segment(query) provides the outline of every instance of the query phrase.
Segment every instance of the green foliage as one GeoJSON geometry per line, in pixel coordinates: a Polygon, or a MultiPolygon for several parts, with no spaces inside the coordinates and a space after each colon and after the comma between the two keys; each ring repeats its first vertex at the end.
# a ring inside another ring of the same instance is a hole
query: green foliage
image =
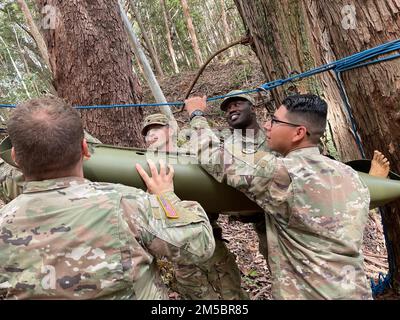
{"type": "Polygon", "coordinates": [[[239,66],[236,70],[235,74],[233,76],[231,86],[236,87],[242,86],[246,84],[247,83],[249,78],[250,78],[253,71],[251,65],[248,65],[244,64],[243,66],[239,66]]]}
{"type": "MultiPolygon", "coordinates": [[[[221,19],[222,15],[220,1],[208,0],[187,0],[194,26],[198,39],[201,52],[204,60],[212,53],[223,47],[224,42],[223,35],[223,27],[221,19]],[[218,34],[215,33],[219,30],[218,34]]],[[[134,1],[139,10],[143,22],[147,27],[148,35],[151,40],[159,58],[163,70],[167,73],[173,73],[173,68],[167,45],[165,25],[161,5],[159,0],[134,1]]],[[[188,31],[181,4],[181,0],[165,0],[165,4],[170,18],[173,47],[177,57],[177,62],[181,71],[193,69],[196,64],[195,57],[188,31]]],[[[231,38],[236,39],[244,34],[244,28],[233,0],[225,0],[225,11],[227,12],[228,22],[231,26],[232,32],[231,38]]],[[[141,32],[136,27],[138,34],[141,32]]]]}
{"type": "MultiPolygon", "coordinates": [[[[15,104],[28,98],[37,96],[50,91],[51,86],[51,75],[41,58],[35,42],[29,33],[23,14],[15,0],[2,0],[0,6],[0,104],[15,104]]],[[[221,48],[225,43],[222,20],[222,8],[220,0],[188,0],[191,15],[198,38],[204,61],[212,53],[221,48]]],[[[165,25],[160,0],[134,0],[138,9],[151,41],[158,55],[163,69],[166,74],[170,74],[174,71],[167,45],[165,25]]],[[[166,5],[170,19],[173,45],[177,57],[179,69],[183,71],[195,68],[195,57],[186,24],[180,0],[165,0],[166,5]]],[[[244,28],[233,0],[224,0],[224,7],[231,32],[230,39],[236,39],[243,35],[244,28]]],[[[40,19],[40,15],[36,8],[34,0],[25,0],[29,7],[34,18],[40,19]]],[[[251,70],[238,70],[237,82],[246,79],[251,70]]],[[[140,30],[136,22],[133,27],[140,36],[140,30]]],[[[0,115],[6,115],[5,109],[0,110],[0,115]]]]}
{"type": "MultiPolygon", "coordinates": [[[[47,92],[49,87],[49,75],[37,51],[35,42],[27,32],[28,28],[25,24],[23,15],[18,5],[13,1],[7,1],[0,6],[0,99],[0,103],[7,104],[13,104],[31,97],[38,96],[43,92],[47,92]]],[[[0,110],[2,117],[7,116],[7,110],[0,110]]]]}

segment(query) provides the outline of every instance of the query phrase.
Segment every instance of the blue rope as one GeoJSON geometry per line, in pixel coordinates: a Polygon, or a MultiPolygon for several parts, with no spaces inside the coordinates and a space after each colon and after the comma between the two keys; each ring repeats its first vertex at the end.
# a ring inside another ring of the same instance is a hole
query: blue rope
{"type": "MultiPolygon", "coordinates": [[[[335,70],[336,74],[346,71],[378,63],[395,59],[400,57],[400,53],[371,61],[367,61],[380,55],[387,54],[394,51],[400,50],[400,38],[367,50],[366,50],[327,64],[293,76],[283,79],[274,80],[270,82],[262,84],[260,87],[240,92],[244,94],[258,92],[264,90],[271,90],[284,84],[298,80],[331,70],[335,70]]],[[[121,104],[103,105],[81,106],[76,106],[77,109],[99,109],[120,108],[135,107],[170,106],[182,106],[185,102],[175,102],[171,103],[162,103],[140,104],[121,104]]],[[[222,95],[208,98],[207,101],[221,100],[232,95],[222,95]]],[[[8,104],[0,104],[0,108],[14,108],[16,105],[8,104]]],[[[345,102],[346,108],[349,108],[348,98],[345,102]]],[[[352,110],[348,110],[349,113],[352,110]]],[[[354,118],[350,120],[353,121],[354,118]]]]}
{"type": "Polygon", "coordinates": [[[15,108],[16,106],[17,105],[9,104],[0,104],[0,108],[15,108]]]}
{"type": "Polygon", "coordinates": [[[391,287],[391,274],[384,275],[382,272],[379,272],[378,279],[378,283],[375,283],[374,279],[370,278],[370,283],[372,291],[373,296],[375,297],[380,294],[384,293],[386,290],[386,289],[391,287]]]}
{"type": "Polygon", "coordinates": [[[389,268],[388,273],[385,278],[386,281],[379,281],[381,277],[378,277],[378,284],[373,283],[373,285],[371,281],[371,288],[374,296],[382,293],[388,288],[392,288],[392,275],[396,270],[396,262],[394,258],[394,253],[392,241],[389,238],[387,232],[387,226],[386,222],[385,215],[392,213],[388,212],[386,207],[380,207],[379,210],[381,216],[384,235],[387,252],[389,268]]]}
{"type": "Polygon", "coordinates": [[[348,118],[350,121],[355,140],[363,159],[367,158],[366,157],[364,149],[362,145],[360,136],[359,135],[354,117],[352,112],[351,107],[345,87],[341,76],[341,72],[335,71],[337,81],[340,93],[345,106],[345,111],[347,114],[348,118]]]}

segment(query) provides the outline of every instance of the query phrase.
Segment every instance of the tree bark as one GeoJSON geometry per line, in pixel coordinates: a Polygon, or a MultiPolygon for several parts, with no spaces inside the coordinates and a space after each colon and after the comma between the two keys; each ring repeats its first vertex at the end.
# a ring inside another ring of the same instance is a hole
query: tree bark
{"type": "MultiPolygon", "coordinates": [[[[305,0],[300,1],[286,0],[281,1],[275,0],[264,0],[254,1],[234,0],[250,35],[253,39],[253,49],[258,57],[267,81],[288,77],[293,74],[300,73],[335,59],[330,52],[330,45],[326,40],[326,36],[321,34],[319,38],[314,38],[312,27],[307,17],[305,0]]],[[[360,157],[351,129],[351,124],[347,118],[342,105],[340,93],[337,87],[334,75],[330,73],[326,73],[281,87],[272,91],[272,96],[278,106],[285,95],[294,91],[302,93],[309,92],[321,95],[329,103],[327,139],[327,146],[335,153],[337,148],[338,157],[344,161],[348,161],[360,157]],[[338,145],[347,147],[338,149],[338,145]],[[328,141],[331,134],[333,141],[328,141]]]]}
{"type": "MultiPolygon", "coordinates": [[[[398,150],[400,139],[400,58],[389,62],[379,63],[366,67],[349,71],[343,74],[343,79],[352,109],[367,156],[371,157],[374,150],[379,150],[385,154],[390,161],[392,170],[400,173],[400,154],[398,150]]],[[[340,0],[324,2],[313,1],[318,18],[319,28],[327,31],[328,41],[332,44],[331,49],[334,56],[339,58],[397,39],[400,33],[400,2],[396,0],[360,1],[354,3],[355,14],[352,18],[348,5],[348,1],[340,0]],[[349,26],[347,30],[342,29],[349,26]]],[[[387,232],[389,260],[395,263],[397,268],[392,269],[395,290],[400,293],[400,201],[396,201],[387,207],[383,216],[384,226],[387,232]]]]}
{"type": "Polygon", "coordinates": [[[162,77],[164,76],[159,59],[149,38],[148,38],[146,29],[141,19],[139,10],[137,9],[133,0],[130,0],[130,6],[134,14],[136,21],[137,21],[141,31],[142,35],[147,47],[149,54],[154,66],[157,73],[159,75],[162,77]]]}
{"type": "Polygon", "coordinates": [[[160,3],[163,15],[166,32],[166,38],[168,47],[168,51],[169,51],[173,67],[175,73],[180,73],[179,68],[177,62],[176,55],[173,46],[171,34],[170,29],[170,24],[167,13],[167,8],[164,0],[160,0],[160,3]]]}
{"type": "Polygon", "coordinates": [[[190,38],[191,38],[193,48],[197,65],[197,66],[201,66],[203,64],[202,59],[201,52],[199,47],[197,38],[190,13],[189,7],[186,0],[181,0],[182,7],[187,26],[190,38]]]}
{"type": "MultiPolygon", "coordinates": [[[[91,1],[77,0],[64,1],[60,0],[36,0],[41,10],[48,4],[56,14],[56,20],[52,28],[44,29],[44,33],[54,77],[54,84],[59,96],[65,99],[74,105],[123,104],[140,102],[142,94],[140,85],[136,76],[133,72],[128,40],[121,17],[117,0],[100,0],[95,2],[91,1]]],[[[86,129],[104,143],[127,146],[143,146],[143,140],[140,131],[143,114],[140,108],[117,108],[110,109],[82,110],[81,115],[86,129]]]]}
{"type": "MultiPolygon", "coordinates": [[[[333,1],[303,0],[299,1],[285,0],[264,0],[254,1],[234,0],[254,42],[254,50],[259,58],[266,77],[270,80],[286,77],[292,72],[302,72],[315,66],[322,65],[397,38],[400,33],[400,2],[396,0],[362,1],[354,1],[355,17],[351,17],[348,1],[342,0],[333,1]]],[[[375,148],[387,155],[394,171],[400,172],[400,155],[397,151],[400,135],[400,96],[400,60],[395,60],[345,72],[343,78],[348,96],[367,157],[371,157],[375,148]]],[[[361,156],[354,142],[354,133],[343,109],[343,103],[339,93],[336,81],[332,73],[326,73],[300,82],[298,91],[310,91],[318,93],[327,100],[329,107],[329,125],[342,160],[347,161],[361,156]]],[[[395,202],[391,207],[391,212],[383,215],[389,242],[393,245],[388,257],[397,264],[397,269],[392,270],[396,288],[399,291],[400,275],[399,271],[400,261],[400,203],[395,202]]],[[[286,92],[281,88],[274,92],[273,96],[279,102],[286,92]]]]}

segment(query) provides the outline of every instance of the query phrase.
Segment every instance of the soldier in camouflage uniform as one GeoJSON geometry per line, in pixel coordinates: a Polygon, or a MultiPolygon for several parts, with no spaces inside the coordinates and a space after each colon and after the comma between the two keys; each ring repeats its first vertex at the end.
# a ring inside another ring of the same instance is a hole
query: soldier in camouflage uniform
{"type": "Polygon", "coordinates": [[[149,149],[155,149],[160,151],[171,152],[176,152],[177,147],[176,142],[172,139],[173,135],[173,130],[169,125],[169,121],[166,115],[159,113],[148,115],[144,120],[142,126],[142,134],[145,139],[146,147],[149,149]]]}
{"type": "MultiPolygon", "coordinates": [[[[226,118],[230,128],[234,130],[233,134],[224,142],[226,151],[233,155],[237,154],[240,157],[246,154],[252,154],[261,151],[270,151],[266,139],[266,137],[257,120],[254,109],[255,101],[253,97],[247,94],[243,94],[241,90],[233,90],[227,94],[227,97],[221,102],[220,109],[226,113],[226,118]]],[[[254,227],[259,239],[259,251],[267,261],[266,235],[264,230],[266,230],[264,213],[260,213],[260,215],[246,216],[237,216],[232,215],[233,220],[237,220],[245,223],[250,222],[254,222],[254,227]]]]}
{"type": "Polygon", "coordinates": [[[200,136],[198,150],[199,157],[206,151],[211,154],[208,162],[202,166],[219,181],[223,181],[241,191],[263,208],[266,216],[268,262],[272,278],[272,294],[274,299],[371,299],[371,293],[365,273],[361,248],[363,233],[368,216],[370,198],[369,191],[356,172],[350,167],[321,155],[317,146],[319,139],[325,130],[327,111],[327,103],[315,95],[294,95],[285,99],[282,104],[264,125],[269,147],[283,155],[281,159],[270,152],[260,151],[252,155],[234,155],[231,162],[223,163],[223,151],[218,146],[217,139],[209,127],[203,113],[206,107],[206,98],[194,97],[186,101],[186,108],[191,116],[191,126],[198,131],[200,136]],[[212,141],[211,150],[205,149],[212,141]]]}
{"type": "MultiPolygon", "coordinates": [[[[228,249],[222,238],[222,228],[217,224],[218,214],[208,214],[212,226],[215,239],[216,247],[214,254],[209,260],[200,264],[194,265],[175,264],[175,275],[176,289],[184,299],[197,300],[216,300],[220,299],[229,300],[248,299],[247,295],[241,288],[241,280],[240,271],[237,265],[235,257],[228,249]]],[[[165,115],[157,113],[147,116],[144,120],[142,127],[142,131],[148,148],[171,152],[182,151],[187,149],[178,148],[171,142],[172,132],[168,125],[168,119],[165,115]]]]}
{"type": "Polygon", "coordinates": [[[166,289],[162,284],[155,262],[155,256],[165,256],[176,262],[187,264],[199,263],[210,258],[215,248],[211,227],[206,214],[198,203],[191,201],[181,201],[173,192],[173,169],[170,165],[168,169],[160,162],[160,174],[153,163],[149,162],[151,177],[138,165],[136,167],[151,194],[138,189],[116,184],[91,182],[83,178],[83,159],[90,156],[78,112],[58,98],[43,98],[32,100],[18,106],[8,122],[8,130],[13,146],[12,156],[23,172],[26,181],[23,188],[23,193],[0,210],[0,299],[87,299],[91,298],[114,299],[167,299],[166,289]]]}
{"type": "MultiPolygon", "coordinates": [[[[20,194],[22,193],[22,189],[24,178],[22,172],[18,169],[10,165],[0,158],[0,200],[4,202],[5,204],[16,198],[20,194]]],[[[88,132],[84,131],[84,136],[88,144],[89,150],[91,153],[93,145],[102,143],[101,141],[91,136],[88,132]]]]}

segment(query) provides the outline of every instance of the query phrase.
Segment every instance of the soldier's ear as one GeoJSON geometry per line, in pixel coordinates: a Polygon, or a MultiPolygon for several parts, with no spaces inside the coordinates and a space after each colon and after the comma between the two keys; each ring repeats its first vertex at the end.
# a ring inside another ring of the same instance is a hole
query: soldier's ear
{"type": "Polygon", "coordinates": [[[306,136],[307,130],[304,126],[300,126],[296,128],[295,134],[293,138],[293,142],[297,142],[303,140],[306,136]]]}
{"type": "Polygon", "coordinates": [[[19,165],[17,161],[16,160],[16,153],[14,147],[12,147],[11,152],[11,157],[14,163],[19,167],[19,165]]]}
{"type": "Polygon", "coordinates": [[[90,158],[91,154],[90,156],[89,148],[87,142],[88,141],[84,138],[82,141],[82,154],[84,157],[85,158],[90,158]]]}

